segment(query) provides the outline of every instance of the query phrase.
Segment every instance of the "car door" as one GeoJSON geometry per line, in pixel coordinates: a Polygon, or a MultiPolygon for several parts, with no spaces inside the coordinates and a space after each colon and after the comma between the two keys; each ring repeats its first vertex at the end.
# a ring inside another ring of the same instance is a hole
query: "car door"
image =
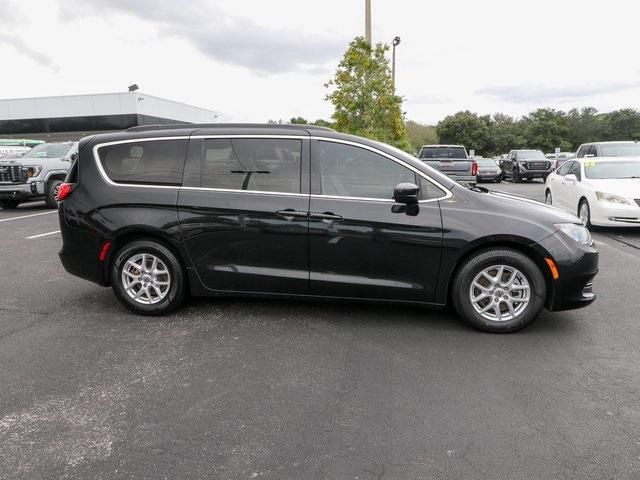
{"type": "Polygon", "coordinates": [[[552,192],[553,204],[566,210],[570,210],[569,193],[565,176],[575,161],[568,161],[559,168],[557,172],[557,178],[553,185],[552,192]]]}
{"type": "Polygon", "coordinates": [[[387,154],[372,147],[330,139],[312,140],[312,193],[310,203],[309,243],[310,265],[310,292],[321,296],[428,302],[432,300],[438,277],[443,236],[440,209],[438,199],[447,193],[425,179],[420,180],[418,173],[387,154]],[[402,182],[420,182],[424,200],[411,213],[404,210],[392,200],[394,186],[402,182]]]}
{"type": "Polygon", "coordinates": [[[190,257],[199,277],[207,288],[218,291],[259,292],[282,294],[308,294],[309,137],[277,136],[258,138],[236,136],[192,139],[184,186],[180,192],[178,203],[180,227],[190,257]]]}
{"type": "MultiPolygon", "coordinates": [[[[578,202],[582,195],[582,185],[581,162],[577,161],[573,161],[568,171],[564,178],[565,182],[564,188],[565,192],[564,198],[566,202],[566,210],[576,215],[578,214],[578,202]],[[575,175],[577,182],[572,182],[567,180],[566,175],[575,175]]],[[[595,150],[594,146],[590,147],[595,150]]],[[[591,150],[588,154],[591,154],[591,150]]]]}

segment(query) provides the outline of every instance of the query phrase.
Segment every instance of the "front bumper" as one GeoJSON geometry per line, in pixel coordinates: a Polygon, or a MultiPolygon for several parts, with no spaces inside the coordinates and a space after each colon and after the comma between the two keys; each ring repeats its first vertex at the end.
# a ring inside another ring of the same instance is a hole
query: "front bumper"
{"type": "Polygon", "coordinates": [[[5,183],[0,184],[0,200],[25,200],[37,197],[42,197],[44,194],[44,183],[42,182],[33,181],[31,182],[21,184],[5,183]]]}
{"type": "Polygon", "coordinates": [[[540,247],[553,259],[557,266],[559,274],[556,280],[550,279],[546,307],[552,311],[558,311],[585,307],[593,302],[596,297],[593,290],[593,280],[598,272],[599,253],[595,245],[587,246],[581,245],[559,231],[539,242],[540,247]]]}
{"type": "Polygon", "coordinates": [[[590,201],[591,219],[592,224],[598,226],[631,227],[640,227],[640,206],[634,205],[619,205],[595,200],[590,201]]]}
{"type": "Polygon", "coordinates": [[[521,178],[544,178],[548,176],[552,171],[553,170],[528,170],[524,168],[520,168],[519,173],[521,178]]]}

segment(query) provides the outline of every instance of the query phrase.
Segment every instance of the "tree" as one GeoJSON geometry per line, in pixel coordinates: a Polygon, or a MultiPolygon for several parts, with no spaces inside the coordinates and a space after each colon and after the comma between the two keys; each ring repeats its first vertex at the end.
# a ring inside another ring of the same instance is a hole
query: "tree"
{"type": "Polygon", "coordinates": [[[490,153],[498,154],[505,153],[513,149],[522,148],[527,144],[526,139],[523,135],[521,129],[521,125],[511,117],[504,114],[498,113],[494,114],[489,126],[490,135],[489,144],[489,149],[490,153]]]}
{"type": "Polygon", "coordinates": [[[299,116],[297,117],[292,117],[289,122],[291,124],[309,124],[309,121],[303,117],[299,116]]]}
{"type": "Polygon", "coordinates": [[[402,98],[394,93],[389,62],[385,55],[389,48],[386,44],[379,43],[373,48],[363,37],[356,37],[349,45],[341,61],[333,78],[325,86],[331,91],[326,96],[326,100],[331,101],[335,109],[332,117],[335,121],[334,126],[336,130],[384,142],[411,152],[411,145],[408,138],[402,111],[402,98]]]}
{"type": "Polygon", "coordinates": [[[559,147],[563,150],[567,150],[572,148],[571,144],[567,139],[569,131],[567,116],[564,112],[548,108],[541,108],[522,118],[522,120],[525,136],[527,140],[527,146],[530,148],[540,149],[547,152],[553,152],[555,147],[559,147]]]}
{"type": "Polygon", "coordinates": [[[421,146],[429,144],[438,144],[438,136],[434,126],[422,124],[409,119],[406,123],[407,134],[412,147],[412,153],[418,152],[421,146]]]}
{"type": "Polygon", "coordinates": [[[478,153],[484,155],[490,153],[492,148],[490,130],[491,121],[490,116],[480,116],[469,111],[464,111],[446,117],[437,124],[436,128],[438,136],[441,142],[445,144],[461,144],[469,149],[473,149],[478,153]]]}
{"type": "Polygon", "coordinates": [[[640,140],[640,114],[637,110],[628,108],[614,111],[604,115],[603,123],[604,136],[606,140],[640,140]]]}

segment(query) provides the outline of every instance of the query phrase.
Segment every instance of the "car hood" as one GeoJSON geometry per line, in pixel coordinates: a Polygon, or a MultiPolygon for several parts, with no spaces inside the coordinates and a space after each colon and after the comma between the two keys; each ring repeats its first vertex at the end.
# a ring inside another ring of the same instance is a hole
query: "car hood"
{"type": "Polygon", "coordinates": [[[606,193],[618,195],[634,199],[640,199],[640,179],[587,179],[585,181],[597,191],[601,191],[606,193]]]}
{"type": "Polygon", "coordinates": [[[41,165],[45,162],[58,162],[63,160],[63,158],[56,158],[48,157],[44,158],[30,157],[27,158],[23,157],[19,157],[17,158],[8,159],[4,158],[0,158],[0,166],[25,165],[41,165]]]}
{"type": "Polygon", "coordinates": [[[489,192],[485,194],[497,204],[496,208],[503,208],[509,210],[513,213],[520,211],[523,218],[536,219],[541,223],[555,224],[556,223],[581,223],[578,217],[554,206],[543,203],[535,200],[511,194],[499,192],[489,192]]]}

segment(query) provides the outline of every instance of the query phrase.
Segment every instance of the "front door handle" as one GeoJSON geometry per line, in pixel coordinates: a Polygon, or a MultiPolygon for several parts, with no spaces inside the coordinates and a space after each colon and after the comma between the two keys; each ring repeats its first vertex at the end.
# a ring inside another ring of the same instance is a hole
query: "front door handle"
{"type": "Polygon", "coordinates": [[[294,209],[287,209],[283,210],[280,210],[276,211],[276,214],[285,218],[291,219],[292,218],[308,218],[308,212],[298,211],[292,210],[294,209]]]}
{"type": "Polygon", "coordinates": [[[310,218],[314,219],[318,219],[324,222],[341,221],[342,217],[338,215],[333,214],[332,212],[328,212],[320,213],[313,212],[311,213],[310,214],[310,218]]]}

